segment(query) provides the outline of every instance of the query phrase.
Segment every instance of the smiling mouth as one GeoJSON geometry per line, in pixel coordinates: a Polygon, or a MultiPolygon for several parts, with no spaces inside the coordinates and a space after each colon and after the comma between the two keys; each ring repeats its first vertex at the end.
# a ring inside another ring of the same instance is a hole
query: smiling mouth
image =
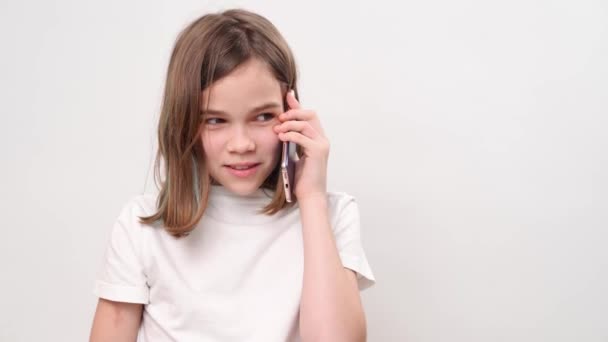
{"type": "Polygon", "coordinates": [[[248,163],[246,164],[239,164],[225,165],[225,166],[235,170],[247,170],[257,166],[261,164],[259,163],[248,163]]]}

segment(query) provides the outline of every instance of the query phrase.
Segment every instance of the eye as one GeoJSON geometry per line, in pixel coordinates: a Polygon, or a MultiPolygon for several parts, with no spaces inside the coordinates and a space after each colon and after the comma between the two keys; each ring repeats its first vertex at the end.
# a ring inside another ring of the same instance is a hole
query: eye
{"type": "Polygon", "coordinates": [[[206,123],[211,125],[215,125],[215,123],[213,123],[213,120],[219,120],[223,121],[223,119],[219,118],[210,118],[204,121],[206,122],[206,123]]]}
{"type": "Polygon", "coordinates": [[[256,117],[261,117],[265,116],[269,119],[265,120],[261,120],[264,121],[268,121],[272,120],[275,116],[275,114],[271,113],[264,113],[260,114],[256,117]]]}

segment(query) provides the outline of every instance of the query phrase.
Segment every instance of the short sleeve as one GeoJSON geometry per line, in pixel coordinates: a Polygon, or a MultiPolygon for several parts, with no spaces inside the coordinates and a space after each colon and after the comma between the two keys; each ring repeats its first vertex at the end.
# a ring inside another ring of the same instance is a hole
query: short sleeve
{"type": "Polygon", "coordinates": [[[361,232],[359,208],[355,198],[345,193],[341,193],[337,203],[337,217],[334,226],[334,234],[336,243],[343,266],[356,272],[358,285],[360,291],[364,290],[374,285],[376,281],[367,259],[361,240],[361,232]]]}
{"type": "Polygon", "coordinates": [[[113,226],[103,260],[96,279],[93,292],[98,297],[114,301],[147,304],[149,300],[149,289],[142,259],[142,226],[139,222],[138,215],[143,215],[137,203],[137,198],[132,198],[123,208],[113,226]]]}

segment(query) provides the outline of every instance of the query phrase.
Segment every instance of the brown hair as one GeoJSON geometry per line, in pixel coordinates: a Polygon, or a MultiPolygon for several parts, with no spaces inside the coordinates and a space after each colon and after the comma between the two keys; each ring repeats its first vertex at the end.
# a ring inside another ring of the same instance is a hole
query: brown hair
{"type": "MultiPolygon", "coordinates": [[[[287,43],[275,26],[261,15],[242,9],[232,9],[217,13],[206,14],[189,24],[178,36],[169,62],[158,128],[158,147],[154,167],[154,177],[156,186],[160,180],[160,193],[156,202],[158,211],[152,216],[140,217],[142,223],[149,224],[161,219],[166,231],[176,237],[186,235],[194,229],[203,215],[209,201],[209,188],[213,181],[208,173],[205,163],[202,142],[199,136],[201,123],[200,106],[205,103],[201,95],[203,90],[251,58],[257,58],[265,62],[282,87],[284,97],[287,90],[293,89],[298,99],[296,65],[292,52],[287,43]],[[164,161],[165,180],[161,182],[161,160],[164,161]]],[[[280,176],[280,162],[260,187],[276,191],[268,206],[260,209],[259,214],[273,215],[285,207],[295,204],[286,202],[283,190],[283,182],[280,176]]],[[[297,155],[302,155],[301,147],[297,146],[297,155]]]]}

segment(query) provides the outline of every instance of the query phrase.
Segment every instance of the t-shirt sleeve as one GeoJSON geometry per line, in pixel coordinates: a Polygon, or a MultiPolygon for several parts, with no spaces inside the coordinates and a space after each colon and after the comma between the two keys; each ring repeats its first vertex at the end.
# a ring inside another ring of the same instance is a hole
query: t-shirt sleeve
{"type": "Polygon", "coordinates": [[[360,291],[368,288],[375,284],[375,278],[368,262],[361,240],[361,232],[359,208],[355,198],[347,194],[343,193],[337,204],[337,217],[334,226],[334,234],[336,243],[343,266],[356,272],[358,287],[360,291]]]}
{"type": "Polygon", "coordinates": [[[139,222],[138,215],[143,215],[137,203],[137,198],[133,198],[123,207],[111,230],[110,237],[104,256],[101,267],[98,272],[93,291],[96,296],[113,301],[147,304],[149,300],[149,289],[142,259],[142,226],[139,222]]]}

